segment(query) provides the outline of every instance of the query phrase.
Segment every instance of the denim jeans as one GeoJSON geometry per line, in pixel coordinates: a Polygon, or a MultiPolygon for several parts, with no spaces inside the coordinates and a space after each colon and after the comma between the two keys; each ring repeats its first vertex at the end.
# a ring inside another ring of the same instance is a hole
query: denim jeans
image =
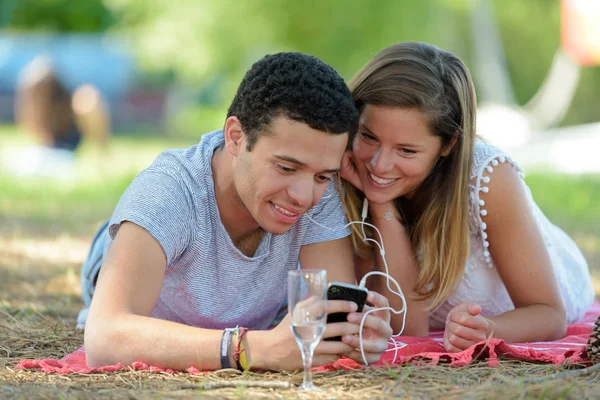
{"type": "Polygon", "coordinates": [[[99,272],[103,262],[104,240],[106,232],[108,228],[109,221],[106,221],[98,230],[93,239],[90,250],[87,257],[82,266],[80,278],[81,282],[82,293],[83,299],[87,307],[89,307],[94,291],[99,272]]]}

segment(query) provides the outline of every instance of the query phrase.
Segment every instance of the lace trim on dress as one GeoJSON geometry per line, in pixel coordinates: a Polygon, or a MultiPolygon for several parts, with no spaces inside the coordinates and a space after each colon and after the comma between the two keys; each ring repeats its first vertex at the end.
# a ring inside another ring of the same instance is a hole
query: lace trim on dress
{"type": "Polygon", "coordinates": [[[475,211],[474,216],[479,224],[480,236],[484,250],[483,256],[488,266],[492,265],[491,256],[489,250],[489,242],[487,239],[488,236],[486,232],[487,224],[481,219],[489,213],[485,208],[485,201],[480,198],[480,192],[488,193],[490,189],[487,185],[491,180],[490,175],[483,176],[485,173],[492,174],[493,168],[502,163],[508,162],[518,171],[521,179],[526,178],[521,168],[512,158],[503,154],[496,153],[485,160],[479,169],[475,181],[475,185],[471,184],[471,197],[475,211]]]}

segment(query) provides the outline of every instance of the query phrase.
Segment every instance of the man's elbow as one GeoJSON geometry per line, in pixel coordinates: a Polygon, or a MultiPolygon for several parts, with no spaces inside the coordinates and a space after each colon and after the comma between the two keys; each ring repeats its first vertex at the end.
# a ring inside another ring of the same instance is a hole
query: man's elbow
{"type": "Polygon", "coordinates": [[[86,358],[86,364],[88,368],[96,368],[108,365],[112,365],[123,360],[120,356],[121,350],[125,344],[122,337],[114,328],[107,326],[99,326],[95,324],[87,324],[84,336],[84,342],[86,358]]]}

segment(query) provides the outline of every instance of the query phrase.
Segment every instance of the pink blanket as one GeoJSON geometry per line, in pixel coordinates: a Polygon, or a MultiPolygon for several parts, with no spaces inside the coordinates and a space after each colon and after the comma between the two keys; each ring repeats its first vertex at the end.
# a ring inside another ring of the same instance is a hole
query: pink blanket
{"type": "MultiPolygon", "coordinates": [[[[404,336],[396,339],[397,346],[391,346],[376,365],[389,365],[409,363],[421,363],[436,364],[442,362],[454,366],[466,366],[476,357],[483,357],[491,367],[499,364],[499,358],[547,362],[555,364],[586,362],[585,347],[593,326],[600,313],[600,303],[595,302],[580,322],[569,325],[566,337],[560,340],[551,342],[537,342],[508,344],[499,339],[491,339],[486,345],[484,341],[460,353],[448,353],[443,350],[443,332],[433,330],[428,337],[408,337],[404,336]],[[400,347],[396,354],[394,347],[400,347]]],[[[165,370],[138,362],[134,363],[130,366],[125,366],[120,364],[104,366],[99,368],[87,368],[85,361],[85,349],[81,348],[59,360],[52,359],[34,360],[22,360],[17,364],[16,369],[21,370],[31,369],[49,373],[68,374],[74,373],[85,374],[96,372],[112,372],[132,369],[171,373],[175,371],[169,369],[165,370]]],[[[345,358],[326,366],[315,368],[315,370],[355,369],[361,367],[357,362],[345,358]]],[[[198,374],[203,372],[194,367],[190,367],[186,371],[192,374],[198,374]]]]}

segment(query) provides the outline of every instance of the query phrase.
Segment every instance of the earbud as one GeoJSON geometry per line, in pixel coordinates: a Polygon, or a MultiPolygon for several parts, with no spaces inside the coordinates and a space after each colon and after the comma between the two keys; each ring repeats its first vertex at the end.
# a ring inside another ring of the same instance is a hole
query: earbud
{"type": "Polygon", "coordinates": [[[368,213],[368,199],[365,197],[363,204],[361,217],[363,222],[367,217],[368,213]]]}

